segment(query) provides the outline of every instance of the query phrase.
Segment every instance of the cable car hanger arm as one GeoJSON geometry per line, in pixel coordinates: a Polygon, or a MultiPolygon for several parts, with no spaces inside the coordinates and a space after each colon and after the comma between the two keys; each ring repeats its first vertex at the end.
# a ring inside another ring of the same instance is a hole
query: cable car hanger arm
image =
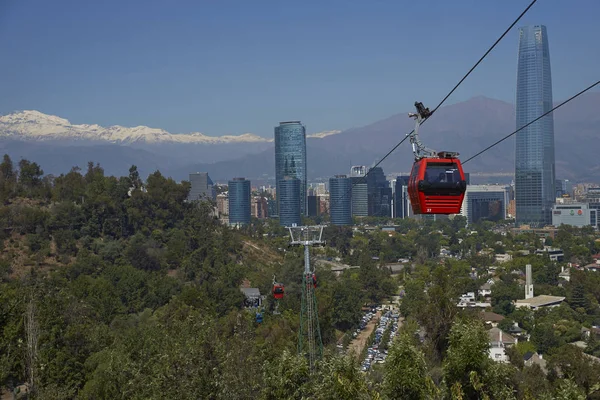
{"type": "Polygon", "coordinates": [[[415,119],[415,127],[413,131],[408,134],[416,161],[428,157],[434,158],[438,156],[436,151],[428,148],[421,142],[418,136],[418,130],[420,125],[428,118],[434,113],[427,108],[425,108],[421,102],[415,102],[415,106],[418,112],[414,113],[409,113],[408,116],[415,119]]]}

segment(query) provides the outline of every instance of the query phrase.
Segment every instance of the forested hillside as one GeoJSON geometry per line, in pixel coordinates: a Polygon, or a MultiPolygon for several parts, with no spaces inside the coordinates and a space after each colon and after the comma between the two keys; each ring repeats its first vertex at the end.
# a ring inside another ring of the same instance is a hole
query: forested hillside
{"type": "MultiPolygon", "coordinates": [[[[17,166],[6,155],[0,166],[0,388],[21,398],[46,399],[245,399],[250,398],[273,399],[443,399],[582,398],[598,394],[599,367],[582,357],[579,348],[559,348],[564,353],[556,362],[559,367],[546,375],[538,368],[493,362],[487,355],[488,339],[484,325],[470,313],[462,313],[455,307],[454,297],[476,284],[468,278],[468,263],[441,262],[436,258],[443,232],[465,231],[460,220],[438,224],[404,221],[396,237],[380,231],[369,236],[331,227],[326,230],[327,247],[318,251],[361,267],[349,270],[337,277],[328,269],[318,269],[319,284],[316,290],[325,355],[311,374],[306,359],[297,355],[301,275],[303,260],[301,249],[288,246],[288,238],[275,221],[257,222],[239,231],[220,224],[208,204],[185,202],[190,184],[178,183],[155,172],[143,180],[133,165],[127,177],[106,176],[101,166],[90,163],[85,172],[77,169],[60,176],[47,176],[35,162],[20,160],[17,166]],[[406,320],[391,345],[386,363],[376,365],[368,374],[360,371],[358,358],[341,354],[336,345],[359,325],[363,304],[378,304],[398,291],[398,284],[405,284],[407,295],[401,307],[406,320]],[[267,299],[265,318],[260,324],[255,321],[254,311],[245,310],[240,285],[247,283],[269,294],[274,274],[286,287],[286,295],[279,307],[280,315],[272,314],[273,300],[267,299]],[[393,259],[412,256],[417,267],[406,276],[393,277],[373,259],[393,259]]],[[[591,319],[597,310],[597,301],[586,305],[591,319]]],[[[595,295],[586,288],[585,296],[593,300],[595,295]]],[[[456,250],[475,242],[465,240],[456,250]]]]}
{"type": "MultiPolygon", "coordinates": [[[[7,155],[0,166],[0,218],[2,255],[0,262],[0,383],[7,391],[28,382],[37,398],[224,398],[244,398],[260,394],[268,398],[287,392],[325,390],[317,387],[303,388],[309,379],[304,360],[295,356],[297,339],[302,261],[301,251],[287,246],[287,237],[279,235],[263,238],[264,228],[236,231],[222,225],[212,217],[210,205],[185,203],[189,185],[165,178],[157,171],[142,182],[134,165],[126,177],[105,176],[101,166],[90,164],[84,173],[76,169],[59,177],[45,176],[39,164],[22,159],[16,167],[7,155]],[[268,315],[260,326],[254,322],[254,313],[242,311],[244,297],[238,287],[246,280],[268,294],[274,273],[288,288],[279,316],[268,315]],[[298,376],[281,375],[288,367],[298,376]]],[[[324,344],[335,347],[336,329],[356,324],[363,301],[362,286],[351,292],[337,289],[344,286],[345,277],[338,281],[325,271],[320,276],[318,295],[324,344]],[[345,310],[335,317],[331,312],[342,305],[345,310]]],[[[348,370],[353,377],[350,364],[333,360],[322,368],[348,370]]]]}

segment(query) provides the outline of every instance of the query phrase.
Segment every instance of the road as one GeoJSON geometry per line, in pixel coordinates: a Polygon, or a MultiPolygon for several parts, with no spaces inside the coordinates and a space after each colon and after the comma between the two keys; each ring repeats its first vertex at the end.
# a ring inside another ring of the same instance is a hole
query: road
{"type": "Polygon", "coordinates": [[[348,347],[348,354],[354,353],[356,357],[360,356],[364,348],[366,347],[368,339],[376,327],[381,316],[381,312],[377,311],[374,318],[371,319],[365,328],[356,338],[352,340],[348,347]]]}

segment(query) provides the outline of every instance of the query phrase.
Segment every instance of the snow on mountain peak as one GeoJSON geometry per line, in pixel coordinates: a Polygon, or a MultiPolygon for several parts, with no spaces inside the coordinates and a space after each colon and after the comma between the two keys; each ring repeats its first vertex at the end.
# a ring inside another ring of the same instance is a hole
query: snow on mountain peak
{"type": "Polygon", "coordinates": [[[71,124],[67,119],[45,114],[35,110],[24,110],[5,115],[0,117],[0,137],[24,140],[77,140],[100,141],[122,144],[144,143],[149,144],[163,143],[196,144],[254,143],[266,143],[274,141],[249,133],[238,135],[227,135],[219,137],[208,136],[198,132],[186,134],[172,134],[164,130],[143,126],[129,127],[117,126],[104,127],[95,124],[91,125],[84,124],[76,125],[71,124]]]}
{"type": "Polygon", "coordinates": [[[308,135],[306,136],[309,138],[323,138],[329,136],[338,134],[342,132],[341,130],[328,130],[330,131],[325,131],[308,135]]]}
{"type": "Polygon", "coordinates": [[[66,119],[55,116],[42,113],[36,110],[23,110],[4,116],[0,117],[3,122],[20,123],[18,122],[35,123],[50,123],[55,124],[70,125],[70,122],[66,119]]]}

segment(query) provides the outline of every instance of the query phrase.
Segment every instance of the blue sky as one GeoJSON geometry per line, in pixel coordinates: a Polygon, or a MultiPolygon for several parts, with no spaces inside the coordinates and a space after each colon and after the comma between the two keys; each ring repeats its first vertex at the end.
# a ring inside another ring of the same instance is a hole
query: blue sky
{"type": "MultiPolygon", "coordinates": [[[[250,132],[269,137],[280,120],[302,119],[310,133],[365,125],[399,112],[411,111],[415,99],[434,107],[527,4],[530,0],[431,0],[415,1],[338,0],[302,1],[268,0],[242,1],[86,0],[0,0],[0,114],[23,109],[34,109],[69,119],[73,123],[92,123],[129,126],[146,125],[178,133],[199,131],[212,136],[250,132]]],[[[600,12],[599,0],[539,0],[518,25],[545,23],[549,34],[555,100],[562,100],[598,79],[600,60],[598,16],[600,12]]],[[[514,103],[516,71],[517,33],[514,29],[448,102],[454,103],[480,94],[514,103]]]]}

